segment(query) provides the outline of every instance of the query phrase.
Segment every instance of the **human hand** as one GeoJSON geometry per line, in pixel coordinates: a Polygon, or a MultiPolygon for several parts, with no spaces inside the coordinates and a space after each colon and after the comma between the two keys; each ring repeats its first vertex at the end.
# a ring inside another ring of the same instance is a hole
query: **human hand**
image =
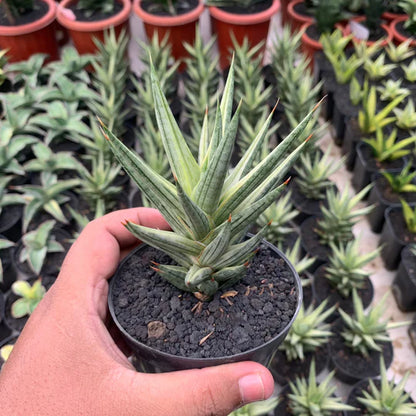
{"type": "Polygon", "coordinates": [[[105,323],[108,319],[107,310],[108,279],[113,275],[120,261],[138,242],[120,223],[126,219],[149,227],[169,229],[168,225],[158,211],[148,208],[138,208],[114,212],[92,222],[86,227],[70,250],[64,262],[58,279],[31,316],[0,375],[0,399],[2,415],[13,416],[67,416],[139,416],[190,416],[227,415],[242,404],[265,399],[271,395],[273,390],[273,378],[266,368],[254,362],[245,362],[202,369],[159,374],[145,374],[136,372],[110,335],[105,323]]]}

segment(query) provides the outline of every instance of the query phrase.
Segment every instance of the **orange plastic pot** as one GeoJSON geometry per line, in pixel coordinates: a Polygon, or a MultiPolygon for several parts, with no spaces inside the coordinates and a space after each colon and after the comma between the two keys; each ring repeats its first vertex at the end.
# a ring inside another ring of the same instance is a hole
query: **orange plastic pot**
{"type": "MultiPolygon", "coordinates": [[[[393,34],[391,29],[389,25],[385,24],[381,24],[381,26],[386,33],[386,37],[382,40],[381,45],[382,47],[386,46],[389,42],[393,41],[393,34]]],[[[361,23],[365,21],[365,16],[357,16],[352,19],[352,20],[358,23],[361,23]]],[[[349,23],[345,26],[344,31],[344,35],[348,37],[351,33],[351,29],[349,23]]],[[[364,42],[366,42],[367,46],[371,46],[376,42],[368,40],[364,42]]],[[[354,36],[354,41],[358,42],[362,40],[355,37],[354,36]]]]}
{"type": "MultiPolygon", "coordinates": [[[[408,19],[408,18],[407,14],[403,16],[398,18],[394,20],[390,23],[390,27],[393,37],[395,44],[399,44],[409,39],[410,38],[406,37],[401,33],[397,30],[396,25],[408,19]]],[[[412,38],[411,39],[410,46],[416,47],[416,39],[412,38]]]]}
{"type": "Polygon", "coordinates": [[[243,44],[245,36],[248,40],[250,45],[254,46],[264,41],[263,49],[258,53],[264,53],[271,19],[274,14],[277,13],[280,7],[280,0],[273,0],[272,5],[268,9],[258,13],[242,15],[230,13],[213,6],[209,7],[211,18],[212,27],[216,34],[220,58],[220,66],[222,70],[229,66],[231,56],[230,52],[233,48],[232,33],[239,44],[243,44]]]}
{"type": "Polygon", "coordinates": [[[58,47],[55,31],[55,25],[56,5],[53,0],[41,0],[49,6],[48,12],[37,21],[22,25],[14,26],[0,26],[0,49],[7,49],[8,62],[14,62],[26,60],[32,55],[38,53],[44,53],[49,55],[48,60],[56,60],[59,58],[58,47]]]}
{"type": "Polygon", "coordinates": [[[400,14],[388,12],[384,12],[382,15],[382,17],[388,24],[392,21],[395,20],[400,17],[407,16],[404,14],[400,14]]]}
{"type": "MultiPolygon", "coordinates": [[[[175,16],[160,16],[148,13],[141,6],[141,0],[134,0],[133,5],[134,13],[143,20],[144,25],[147,36],[150,40],[157,31],[160,41],[168,35],[168,41],[171,46],[173,57],[177,60],[188,56],[188,53],[183,45],[184,42],[194,45],[197,24],[200,16],[204,10],[203,0],[199,0],[198,6],[194,9],[187,13],[175,16]]],[[[179,69],[183,70],[186,66],[182,65],[179,69]]]]}
{"type": "Polygon", "coordinates": [[[300,14],[295,11],[295,6],[301,3],[304,3],[304,0],[291,0],[288,6],[287,13],[289,22],[291,26],[292,31],[294,32],[296,31],[300,31],[303,26],[308,23],[312,23],[314,21],[313,17],[305,15],[300,14]]]}
{"type": "Polygon", "coordinates": [[[103,20],[90,22],[73,20],[66,14],[64,9],[71,5],[75,4],[79,0],[62,0],[57,9],[57,21],[65,28],[66,28],[79,54],[92,54],[96,52],[97,48],[93,39],[96,38],[102,41],[104,40],[104,32],[113,26],[117,35],[122,31],[122,29],[128,30],[128,24],[131,8],[131,0],[118,0],[123,6],[122,10],[117,14],[108,18],[103,20]]]}

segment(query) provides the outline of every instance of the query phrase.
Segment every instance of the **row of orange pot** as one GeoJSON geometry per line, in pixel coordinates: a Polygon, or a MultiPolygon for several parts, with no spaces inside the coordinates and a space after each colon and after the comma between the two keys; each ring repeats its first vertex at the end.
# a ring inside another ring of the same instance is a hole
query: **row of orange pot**
{"type": "MultiPolygon", "coordinates": [[[[71,11],[67,7],[74,4],[78,0],[61,0],[59,5],[53,0],[43,0],[49,7],[49,11],[39,20],[28,24],[17,26],[0,26],[0,49],[9,49],[9,62],[24,60],[34,53],[47,53],[52,61],[59,58],[59,47],[56,35],[56,30],[59,25],[67,30],[76,48],[81,54],[94,52],[95,48],[93,37],[103,40],[103,31],[113,26],[118,33],[123,27],[127,28],[131,9],[144,23],[145,28],[148,38],[157,30],[161,39],[168,33],[172,47],[172,53],[176,60],[186,55],[182,42],[193,43],[197,22],[204,9],[203,1],[199,0],[197,7],[189,12],[178,16],[159,16],[147,13],[141,6],[141,0],[134,0],[132,5],[131,0],[118,0],[123,6],[122,10],[117,14],[107,19],[93,22],[77,21],[71,11]]],[[[280,0],[273,0],[271,6],[263,12],[245,15],[229,13],[215,7],[209,7],[213,32],[217,35],[221,67],[226,68],[229,63],[229,49],[232,45],[231,34],[232,30],[237,41],[242,42],[245,36],[249,36],[250,42],[254,45],[267,38],[270,20],[273,15],[278,12],[280,5],[280,0]]]]}

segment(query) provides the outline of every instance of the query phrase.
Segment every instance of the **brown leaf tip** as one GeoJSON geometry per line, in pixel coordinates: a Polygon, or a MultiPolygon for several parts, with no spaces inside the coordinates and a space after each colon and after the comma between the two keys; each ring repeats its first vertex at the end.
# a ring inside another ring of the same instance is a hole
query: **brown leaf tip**
{"type": "Polygon", "coordinates": [[[284,183],[284,185],[288,185],[292,178],[290,176],[284,183]]]}

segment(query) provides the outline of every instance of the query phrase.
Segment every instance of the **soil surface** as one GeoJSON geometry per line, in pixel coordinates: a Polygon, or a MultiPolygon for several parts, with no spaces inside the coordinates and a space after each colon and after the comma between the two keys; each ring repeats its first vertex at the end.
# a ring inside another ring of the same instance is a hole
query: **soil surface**
{"type": "Polygon", "coordinates": [[[68,8],[74,12],[77,21],[90,22],[94,22],[104,20],[116,15],[123,9],[123,4],[116,0],[114,0],[114,8],[111,13],[95,12],[91,15],[86,15],[84,11],[77,8],[77,4],[69,5],[68,8]]]}
{"type": "Polygon", "coordinates": [[[366,169],[372,172],[383,170],[390,170],[399,169],[403,168],[404,164],[403,158],[398,159],[390,161],[386,160],[381,162],[375,159],[373,151],[371,147],[364,143],[356,150],[361,154],[363,162],[366,164],[366,169]]]}
{"type": "Polygon", "coordinates": [[[373,185],[377,190],[384,200],[388,201],[391,204],[400,204],[400,199],[403,199],[409,203],[416,202],[416,192],[395,193],[390,186],[388,180],[383,176],[379,176],[373,181],[373,185]]]}
{"type": "Polygon", "coordinates": [[[310,10],[306,6],[304,2],[303,2],[296,4],[293,8],[293,9],[296,13],[300,15],[309,17],[313,17],[313,15],[310,10]]]}
{"type": "Polygon", "coordinates": [[[34,0],[34,8],[32,11],[19,15],[21,16],[15,17],[15,22],[10,22],[7,17],[5,11],[4,6],[0,5],[0,26],[18,26],[28,24],[36,21],[41,19],[42,17],[46,15],[49,9],[48,4],[41,0],[34,0]]]}
{"type": "Polygon", "coordinates": [[[392,226],[391,229],[394,230],[394,233],[398,240],[404,245],[416,243],[416,233],[413,233],[408,230],[402,211],[401,207],[397,209],[392,209],[389,214],[389,218],[392,226]]]}
{"type": "MultiPolygon", "coordinates": [[[[174,6],[176,13],[176,15],[180,15],[188,13],[196,8],[199,4],[198,0],[179,0],[175,2],[174,6]]],[[[147,13],[156,15],[161,16],[172,16],[169,12],[162,9],[159,5],[155,4],[156,2],[153,0],[145,0],[141,2],[141,8],[147,12],[147,13]]]]}
{"type": "Polygon", "coordinates": [[[174,355],[201,358],[222,357],[240,353],[258,346],[272,339],[288,324],[294,313],[298,296],[295,287],[295,279],[286,263],[267,247],[261,244],[259,251],[252,261],[244,277],[230,289],[237,292],[236,296],[224,297],[222,291],[216,294],[210,302],[202,303],[199,312],[195,308],[198,302],[193,294],[183,292],[168,283],[149,267],[151,261],[164,264],[172,264],[172,260],[166,255],[158,250],[148,247],[127,259],[122,266],[122,274],[113,286],[112,291],[115,313],[120,323],[132,337],[149,346],[174,355]],[[149,328],[153,325],[157,325],[162,329],[160,337],[149,337],[149,328]],[[200,346],[201,339],[211,334],[200,346]]]}
{"type": "Polygon", "coordinates": [[[300,230],[301,238],[303,246],[308,254],[313,257],[321,261],[327,261],[329,256],[331,252],[329,246],[321,244],[319,236],[315,231],[318,226],[318,217],[311,217],[302,222],[300,230]]]}
{"type": "Polygon", "coordinates": [[[268,9],[272,6],[273,2],[273,0],[263,0],[263,1],[253,4],[247,7],[244,6],[220,7],[220,9],[226,12],[236,14],[253,14],[262,12],[268,9]]]}

